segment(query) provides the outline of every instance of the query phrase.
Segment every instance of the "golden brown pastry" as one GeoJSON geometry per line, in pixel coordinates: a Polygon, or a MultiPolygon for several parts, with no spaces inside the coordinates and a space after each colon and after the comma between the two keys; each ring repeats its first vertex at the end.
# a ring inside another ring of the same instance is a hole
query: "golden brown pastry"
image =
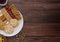
{"type": "Polygon", "coordinates": [[[1,35],[0,36],[0,42],[7,42],[7,40],[5,36],[1,35]]]}
{"type": "Polygon", "coordinates": [[[14,27],[9,24],[8,24],[4,26],[4,31],[9,34],[13,33],[14,29],[12,28],[14,27]]]}
{"type": "Polygon", "coordinates": [[[8,21],[11,19],[12,19],[8,12],[7,12],[5,8],[1,9],[1,11],[2,13],[8,21]]]}
{"type": "Polygon", "coordinates": [[[3,40],[1,36],[0,38],[0,42],[4,42],[1,40],[3,40]]]}
{"type": "Polygon", "coordinates": [[[13,27],[16,27],[18,24],[18,20],[16,19],[12,19],[11,18],[10,23],[13,27]]]}
{"type": "Polygon", "coordinates": [[[6,18],[2,13],[0,10],[0,19],[3,23],[7,23],[7,19],[6,18]]]}
{"type": "Polygon", "coordinates": [[[21,19],[20,13],[19,12],[13,4],[9,6],[4,7],[6,8],[1,9],[2,14],[5,16],[8,21],[11,19],[17,19],[17,20],[21,19]]]}
{"type": "Polygon", "coordinates": [[[19,11],[19,9],[18,11],[14,4],[11,4],[13,5],[9,5],[11,6],[9,7],[16,18],[16,19],[20,20],[18,19],[22,19],[21,18],[19,11]]]}
{"type": "Polygon", "coordinates": [[[5,25],[0,19],[0,30],[4,30],[4,25],[5,25]]]}

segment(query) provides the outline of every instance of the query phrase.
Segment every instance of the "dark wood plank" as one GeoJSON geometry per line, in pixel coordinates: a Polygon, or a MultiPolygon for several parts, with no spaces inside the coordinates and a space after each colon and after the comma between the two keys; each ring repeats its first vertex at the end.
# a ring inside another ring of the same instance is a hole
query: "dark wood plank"
{"type": "Polygon", "coordinates": [[[60,4],[59,3],[43,3],[43,2],[21,2],[21,3],[20,2],[18,3],[17,2],[14,2],[14,4],[17,4],[17,7],[19,5],[19,7],[22,7],[23,9],[27,9],[30,8],[31,9],[30,7],[34,7],[35,9],[39,8],[39,10],[41,9],[42,10],[44,9],[44,10],[47,10],[47,9],[60,9],[59,7],[60,7],[60,4]],[[25,6],[25,7],[24,7],[25,6]],[[42,9],[41,8],[42,8],[42,9]]]}
{"type": "Polygon", "coordinates": [[[15,39],[14,37],[13,38],[8,39],[9,40],[8,42],[60,42],[60,37],[25,37],[25,39],[24,40],[20,40],[19,39],[17,40],[17,39],[15,39]],[[14,38],[14,39],[13,39],[14,38]]]}
{"type": "Polygon", "coordinates": [[[18,1],[14,0],[10,0],[8,1],[17,2],[43,2],[54,3],[59,3],[60,1],[60,0],[16,0],[18,1]]]}
{"type": "Polygon", "coordinates": [[[26,23],[24,27],[25,35],[28,36],[60,36],[60,23],[42,23],[44,24],[40,23],[42,24],[36,23],[26,23]]]}
{"type": "Polygon", "coordinates": [[[25,40],[21,41],[22,42],[59,42],[60,41],[60,37],[26,37],[25,40]]]}

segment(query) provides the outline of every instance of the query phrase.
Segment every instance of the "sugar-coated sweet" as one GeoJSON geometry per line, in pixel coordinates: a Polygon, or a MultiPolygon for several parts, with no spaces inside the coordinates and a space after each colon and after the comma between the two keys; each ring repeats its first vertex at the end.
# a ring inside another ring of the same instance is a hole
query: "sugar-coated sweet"
{"type": "Polygon", "coordinates": [[[6,25],[5,26],[4,31],[9,34],[13,33],[14,29],[10,24],[6,25]]]}
{"type": "Polygon", "coordinates": [[[12,19],[11,18],[10,23],[13,27],[16,27],[18,24],[18,20],[16,19],[12,19]]]}

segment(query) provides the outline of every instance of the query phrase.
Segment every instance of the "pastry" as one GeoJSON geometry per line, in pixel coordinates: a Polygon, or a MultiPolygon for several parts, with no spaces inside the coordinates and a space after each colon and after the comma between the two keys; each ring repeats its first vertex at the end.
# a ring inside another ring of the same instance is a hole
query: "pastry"
{"type": "Polygon", "coordinates": [[[4,26],[4,31],[9,34],[13,33],[14,28],[13,30],[13,28],[14,27],[9,24],[8,24],[4,26]]]}
{"type": "Polygon", "coordinates": [[[12,19],[11,18],[10,23],[13,27],[16,27],[18,24],[18,20],[16,19],[12,19]]]}
{"type": "Polygon", "coordinates": [[[1,11],[0,12],[0,21],[2,21],[5,25],[8,21],[7,18],[3,15],[1,11]]]}
{"type": "Polygon", "coordinates": [[[4,38],[0,37],[0,42],[3,42],[3,39],[4,38]]]}
{"type": "Polygon", "coordinates": [[[19,11],[15,6],[13,3],[12,5],[9,6],[11,7],[9,7],[16,18],[16,19],[20,20],[18,19],[22,19],[21,18],[19,11]]]}
{"type": "Polygon", "coordinates": [[[5,36],[1,35],[0,36],[0,42],[7,42],[7,40],[5,36]]]}
{"type": "Polygon", "coordinates": [[[1,9],[1,11],[2,13],[8,21],[11,19],[12,19],[8,12],[7,12],[5,8],[1,9]]]}
{"type": "Polygon", "coordinates": [[[1,9],[2,14],[5,16],[8,21],[11,19],[17,19],[17,20],[21,19],[20,13],[19,12],[13,4],[9,6],[4,7],[6,8],[1,9]]]}
{"type": "Polygon", "coordinates": [[[7,20],[3,14],[2,14],[0,10],[0,20],[5,23],[7,22],[7,20]]]}
{"type": "Polygon", "coordinates": [[[0,19],[0,30],[4,30],[4,25],[5,25],[0,19]]]}

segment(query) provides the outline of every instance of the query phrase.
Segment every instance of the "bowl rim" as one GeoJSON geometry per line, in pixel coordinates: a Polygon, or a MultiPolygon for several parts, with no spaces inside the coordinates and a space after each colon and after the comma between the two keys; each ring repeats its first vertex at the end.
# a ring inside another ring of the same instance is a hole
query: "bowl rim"
{"type": "Polygon", "coordinates": [[[8,0],[5,0],[7,1],[3,4],[0,4],[0,6],[5,6],[8,2],[8,0]]]}

